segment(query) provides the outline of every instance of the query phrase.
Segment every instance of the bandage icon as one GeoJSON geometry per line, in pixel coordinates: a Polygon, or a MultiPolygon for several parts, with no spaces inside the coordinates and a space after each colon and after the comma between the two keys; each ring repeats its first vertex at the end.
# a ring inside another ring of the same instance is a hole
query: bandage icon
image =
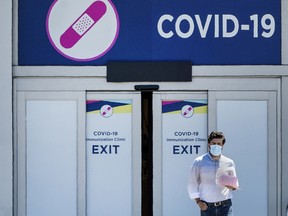
{"type": "Polygon", "coordinates": [[[186,105],[182,107],[181,111],[181,115],[185,118],[190,118],[194,113],[193,107],[189,105],[186,105]]]}
{"type": "Polygon", "coordinates": [[[103,113],[102,111],[102,114],[103,116],[107,114],[111,109],[112,107],[109,106],[103,113]]]}
{"type": "Polygon", "coordinates": [[[183,114],[185,117],[193,108],[192,107],[188,107],[188,108],[183,114]]]}
{"type": "Polygon", "coordinates": [[[60,40],[61,45],[65,48],[71,48],[89,31],[94,25],[96,23],[101,19],[106,12],[107,8],[105,4],[101,1],[95,1],[87,8],[65,32],[61,35],[60,40]]]}
{"type": "Polygon", "coordinates": [[[106,118],[110,117],[113,113],[113,110],[111,106],[109,105],[105,105],[101,107],[100,112],[101,115],[106,118]]]}

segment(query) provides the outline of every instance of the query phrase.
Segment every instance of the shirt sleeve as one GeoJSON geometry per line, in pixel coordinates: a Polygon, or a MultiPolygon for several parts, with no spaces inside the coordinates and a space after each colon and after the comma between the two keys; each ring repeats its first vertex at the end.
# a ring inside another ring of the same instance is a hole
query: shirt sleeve
{"type": "Polygon", "coordinates": [[[237,177],[235,163],[234,165],[234,161],[232,161],[233,166],[233,170],[232,175],[233,176],[237,178],[236,187],[237,188],[239,188],[239,181],[237,177]]]}
{"type": "Polygon", "coordinates": [[[228,174],[230,176],[232,176],[236,178],[236,182],[233,182],[233,186],[236,188],[239,188],[239,182],[237,177],[235,164],[233,160],[230,160],[232,161],[228,164],[230,164],[228,174]]]}
{"type": "Polygon", "coordinates": [[[192,165],[189,174],[188,182],[187,186],[188,194],[191,199],[195,199],[200,197],[199,189],[199,185],[200,177],[199,168],[197,164],[198,164],[196,160],[195,160],[192,165]]]}

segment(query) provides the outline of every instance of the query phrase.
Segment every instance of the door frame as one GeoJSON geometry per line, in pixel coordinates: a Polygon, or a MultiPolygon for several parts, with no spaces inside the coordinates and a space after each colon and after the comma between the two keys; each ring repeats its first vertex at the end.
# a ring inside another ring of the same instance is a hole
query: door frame
{"type": "Polygon", "coordinates": [[[14,186],[15,190],[14,199],[14,212],[19,216],[26,216],[27,212],[27,153],[26,155],[27,147],[26,107],[27,101],[75,101],[77,106],[77,144],[76,148],[77,152],[77,165],[76,180],[78,183],[76,191],[77,195],[77,215],[84,216],[86,211],[85,202],[86,202],[85,191],[86,186],[84,176],[86,175],[85,160],[85,139],[82,139],[85,134],[85,92],[46,92],[32,91],[34,92],[19,91],[17,94],[16,116],[14,120],[16,126],[14,133],[14,158],[15,162],[14,173],[14,186]]]}
{"type": "MultiPolygon", "coordinates": [[[[163,150],[162,146],[163,142],[162,137],[162,100],[195,100],[199,99],[208,101],[208,93],[204,91],[158,91],[153,93],[153,180],[153,216],[163,216],[163,199],[162,201],[163,193],[163,187],[162,183],[163,181],[162,177],[163,173],[163,150]],[[154,135],[157,134],[157,136],[154,135]]],[[[208,129],[208,114],[207,119],[206,126],[208,129]]],[[[185,187],[186,189],[186,185],[182,185],[178,187],[185,187]]],[[[187,174],[188,172],[189,166],[187,166],[187,174]]],[[[188,174],[187,177],[188,180],[188,174]]],[[[188,198],[188,192],[187,195],[188,198]]]]}
{"type": "MultiPolygon", "coordinates": [[[[209,115],[209,131],[217,130],[217,101],[267,101],[267,168],[267,184],[268,188],[267,193],[267,212],[269,216],[275,215],[279,215],[281,211],[281,201],[281,190],[279,186],[281,183],[281,145],[280,140],[276,138],[279,137],[280,131],[279,132],[280,124],[280,108],[277,102],[277,91],[209,91],[208,111],[209,115]],[[278,202],[275,206],[275,199],[278,202]]],[[[245,136],[240,136],[241,132],[239,133],[239,139],[243,138],[243,141],[246,140],[245,136]]],[[[241,179],[240,181],[240,189],[241,187],[241,179]]]]}
{"type": "MultiPolygon", "coordinates": [[[[287,78],[285,78],[285,68],[280,68],[274,73],[272,73],[273,68],[261,66],[247,66],[243,67],[239,66],[193,66],[193,81],[181,83],[151,83],[159,86],[160,91],[254,91],[275,91],[277,96],[276,102],[278,115],[277,118],[277,140],[279,149],[283,148],[282,154],[279,154],[279,159],[282,163],[279,168],[283,178],[279,180],[280,183],[277,188],[278,197],[277,204],[281,210],[279,209],[278,214],[285,212],[288,198],[286,193],[288,186],[282,183],[286,181],[288,171],[286,163],[283,159],[287,152],[287,147],[285,139],[287,133],[281,133],[288,125],[287,121],[281,121],[281,117],[286,119],[287,115],[287,97],[286,91],[288,84],[287,78]]],[[[37,67],[15,67],[13,83],[14,99],[13,105],[14,119],[14,127],[16,127],[18,114],[17,111],[17,98],[19,92],[45,92],[49,91],[64,92],[72,92],[79,91],[84,92],[89,91],[112,92],[135,91],[135,83],[110,83],[106,81],[106,67],[56,67],[52,66],[42,67],[37,67]]],[[[17,174],[17,160],[14,166],[14,212],[17,212],[17,174]]],[[[14,140],[17,140],[17,133],[14,132],[14,140]]],[[[14,148],[17,152],[17,146],[14,141],[14,148]]],[[[137,84],[148,84],[145,82],[139,82],[137,84]]]]}
{"type": "Polygon", "coordinates": [[[100,92],[70,91],[18,91],[16,94],[16,107],[15,125],[16,125],[14,133],[15,140],[14,157],[15,162],[14,175],[14,186],[15,190],[14,199],[14,210],[17,216],[27,216],[27,144],[26,105],[28,101],[75,101],[77,106],[77,130],[76,134],[77,140],[76,178],[77,188],[75,188],[77,196],[77,200],[76,207],[78,216],[83,216],[87,215],[87,181],[86,136],[86,100],[91,99],[96,95],[98,99],[114,100],[121,99],[131,99],[132,103],[132,120],[131,124],[133,125],[131,134],[132,150],[131,154],[132,170],[131,188],[132,192],[131,207],[131,215],[136,216],[141,216],[141,118],[137,117],[141,114],[141,94],[138,92],[100,92]]]}
{"type": "MultiPolygon", "coordinates": [[[[131,196],[131,216],[141,216],[141,193],[142,195],[141,186],[141,166],[142,168],[141,161],[141,117],[139,118],[141,115],[141,93],[139,92],[126,91],[120,92],[95,91],[94,91],[86,91],[86,101],[89,100],[131,100],[132,107],[131,114],[131,123],[132,127],[131,136],[131,164],[132,162],[131,169],[131,178],[132,176],[131,183],[132,183],[131,188],[132,193],[131,196]]],[[[86,194],[88,189],[86,184],[86,194]]],[[[87,203],[86,206],[87,209],[87,203]]]]}

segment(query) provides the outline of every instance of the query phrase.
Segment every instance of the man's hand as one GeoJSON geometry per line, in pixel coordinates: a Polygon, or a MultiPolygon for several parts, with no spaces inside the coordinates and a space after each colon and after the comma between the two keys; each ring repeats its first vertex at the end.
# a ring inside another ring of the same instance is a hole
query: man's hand
{"type": "Polygon", "coordinates": [[[207,210],[208,207],[205,202],[201,201],[200,201],[196,204],[198,204],[199,208],[203,211],[207,210]]]}
{"type": "Polygon", "coordinates": [[[225,187],[227,187],[229,189],[233,190],[233,191],[237,189],[238,188],[232,187],[234,186],[225,185],[225,187]]]}

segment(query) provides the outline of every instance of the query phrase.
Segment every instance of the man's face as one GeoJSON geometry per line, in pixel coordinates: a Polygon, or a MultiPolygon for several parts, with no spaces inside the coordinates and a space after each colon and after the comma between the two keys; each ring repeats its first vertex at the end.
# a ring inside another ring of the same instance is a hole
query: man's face
{"type": "Polygon", "coordinates": [[[212,139],[208,145],[209,145],[209,150],[210,148],[210,146],[213,145],[218,145],[222,147],[223,147],[224,143],[223,145],[223,139],[221,138],[215,138],[213,139],[212,139]]]}

